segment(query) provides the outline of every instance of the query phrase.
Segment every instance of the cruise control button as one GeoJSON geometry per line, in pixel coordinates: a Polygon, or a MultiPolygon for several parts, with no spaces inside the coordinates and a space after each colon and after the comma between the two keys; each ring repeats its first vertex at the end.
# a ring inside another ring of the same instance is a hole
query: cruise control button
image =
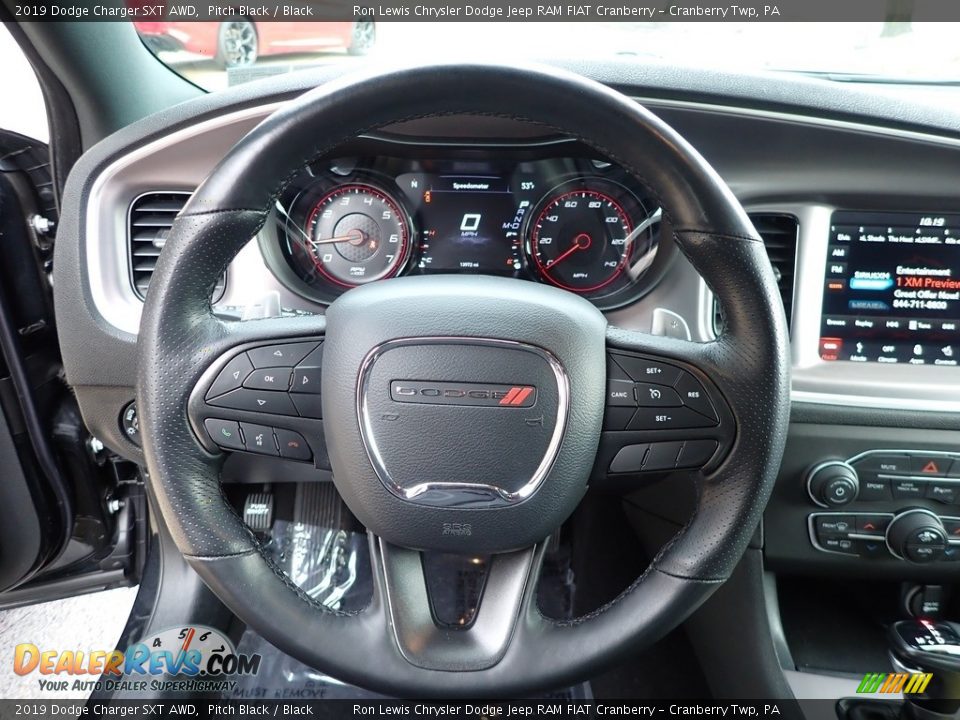
{"type": "Polygon", "coordinates": [[[701,467],[709,461],[717,450],[718,444],[717,440],[687,440],[684,445],[677,460],[676,468],[688,468],[701,467]]]}
{"type": "Polygon", "coordinates": [[[244,445],[240,431],[239,425],[236,421],[231,421],[209,418],[204,421],[205,427],[211,438],[218,446],[229,449],[244,450],[244,445]]]}
{"type": "Polygon", "coordinates": [[[618,473],[639,472],[643,466],[643,462],[649,448],[648,444],[627,445],[620,449],[612,461],[609,467],[609,472],[614,473],[618,473]]]}
{"type": "Polygon", "coordinates": [[[297,366],[293,372],[293,378],[290,390],[291,393],[317,394],[321,393],[321,367],[313,367],[297,366]]]}
{"type": "Polygon", "coordinates": [[[254,370],[246,379],[243,383],[243,387],[252,389],[286,391],[290,383],[291,371],[289,368],[277,367],[254,370]]]}
{"type": "Polygon", "coordinates": [[[312,394],[297,394],[289,396],[292,400],[300,416],[303,417],[321,419],[322,417],[321,396],[312,394]]]}
{"type": "Polygon", "coordinates": [[[818,537],[822,538],[831,535],[845,535],[856,530],[855,518],[851,515],[824,515],[815,518],[815,525],[818,537]]]}
{"type": "Polygon", "coordinates": [[[631,407],[611,407],[607,406],[604,414],[603,427],[604,430],[621,431],[626,430],[627,426],[634,414],[635,409],[631,407]]]}
{"type": "Polygon", "coordinates": [[[298,415],[294,407],[289,395],[285,393],[255,390],[241,388],[208,401],[208,404],[221,407],[271,414],[286,415],[298,415]]]}
{"type": "Polygon", "coordinates": [[[254,368],[246,354],[242,353],[229,361],[219,373],[206,394],[207,399],[218,396],[241,387],[245,379],[254,368]]]}
{"type": "Polygon", "coordinates": [[[922,498],[924,495],[924,489],[925,483],[909,480],[901,480],[897,479],[891,481],[892,492],[895,499],[905,499],[922,498]]]}
{"type": "Polygon", "coordinates": [[[245,449],[255,453],[275,456],[279,455],[274,438],[273,430],[271,427],[250,423],[241,422],[240,426],[243,433],[245,449]]]}
{"type": "Polygon", "coordinates": [[[685,429],[712,426],[716,424],[698,413],[685,407],[669,408],[646,408],[640,407],[627,426],[627,430],[646,430],[685,429]]]}
{"type": "Polygon", "coordinates": [[[906,455],[872,454],[856,461],[854,464],[858,471],[875,471],[887,474],[910,474],[910,458],[906,455]]]}
{"type": "Polygon", "coordinates": [[[681,407],[683,403],[680,397],[675,390],[669,387],[647,383],[636,383],[636,396],[637,404],[642,407],[681,407]]]}
{"type": "Polygon", "coordinates": [[[683,446],[683,442],[672,442],[652,443],[644,461],[643,467],[643,471],[671,470],[676,467],[677,458],[683,446]]]}
{"type": "Polygon", "coordinates": [[[313,457],[308,444],[300,434],[290,430],[282,429],[279,428],[274,430],[281,457],[297,460],[309,460],[313,457]]]}
{"type": "Polygon", "coordinates": [[[249,350],[248,355],[255,368],[280,367],[292,367],[298,364],[309,354],[318,347],[318,342],[301,342],[266,346],[249,350]]]}
{"type": "Polygon", "coordinates": [[[681,372],[679,368],[662,363],[638,357],[623,355],[613,355],[616,362],[633,380],[640,382],[647,382],[671,386],[679,379],[681,372]]]}
{"type": "Polygon", "coordinates": [[[916,475],[936,477],[941,477],[945,476],[947,471],[952,463],[952,459],[940,456],[936,456],[917,454],[911,455],[911,473],[916,475]]]}
{"type": "Polygon", "coordinates": [[[607,386],[606,404],[610,406],[636,406],[636,401],[634,395],[634,383],[629,381],[617,380],[610,380],[607,386]]]}
{"type": "Polygon", "coordinates": [[[931,481],[926,488],[926,497],[931,500],[951,504],[956,501],[958,490],[958,485],[931,481]]]}
{"type": "Polygon", "coordinates": [[[716,411],[701,383],[691,374],[684,371],[675,385],[677,391],[684,405],[713,420],[719,420],[716,411]]]}

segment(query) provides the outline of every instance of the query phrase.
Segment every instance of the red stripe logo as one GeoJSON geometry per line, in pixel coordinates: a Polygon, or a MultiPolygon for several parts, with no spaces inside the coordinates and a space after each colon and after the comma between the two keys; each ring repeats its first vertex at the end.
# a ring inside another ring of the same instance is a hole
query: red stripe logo
{"type": "Polygon", "coordinates": [[[512,387],[507,394],[500,400],[499,405],[504,406],[521,406],[533,391],[532,387],[526,386],[524,387],[512,387]]]}

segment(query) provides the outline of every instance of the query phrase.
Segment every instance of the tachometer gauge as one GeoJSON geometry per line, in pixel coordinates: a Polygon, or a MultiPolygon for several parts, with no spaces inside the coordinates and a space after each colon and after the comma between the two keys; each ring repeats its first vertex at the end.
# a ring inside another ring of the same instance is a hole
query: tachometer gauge
{"type": "Polygon", "coordinates": [[[556,188],[542,202],[530,225],[528,236],[530,255],[542,279],[556,286],[584,295],[608,294],[636,281],[652,262],[657,248],[651,229],[654,219],[630,193],[616,184],[594,180],[587,183],[576,181],[556,188]]]}
{"type": "Polygon", "coordinates": [[[404,266],[410,254],[410,229],[408,220],[397,202],[386,193],[370,185],[362,184],[350,184],[337,187],[325,194],[314,204],[307,217],[305,242],[308,253],[320,274],[330,281],[342,286],[351,287],[393,276],[404,266]]]}

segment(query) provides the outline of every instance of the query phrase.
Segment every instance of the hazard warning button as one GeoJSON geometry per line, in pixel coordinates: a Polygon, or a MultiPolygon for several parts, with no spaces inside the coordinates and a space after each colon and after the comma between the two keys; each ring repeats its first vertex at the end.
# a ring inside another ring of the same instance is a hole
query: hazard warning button
{"type": "Polygon", "coordinates": [[[916,454],[911,454],[911,473],[915,475],[934,477],[941,477],[945,476],[950,468],[952,461],[950,457],[916,454]]]}

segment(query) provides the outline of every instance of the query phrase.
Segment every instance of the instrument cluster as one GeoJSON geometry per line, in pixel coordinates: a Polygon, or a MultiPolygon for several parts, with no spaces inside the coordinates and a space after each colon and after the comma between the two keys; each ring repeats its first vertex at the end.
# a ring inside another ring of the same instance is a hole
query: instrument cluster
{"type": "Polygon", "coordinates": [[[648,192],[618,167],[587,153],[545,157],[542,150],[516,150],[480,151],[476,149],[430,153],[430,157],[378,154],[331,157],[312,164],[291,182],[276,204],[276,232],[260,241],[269,267],[288,288],[315,302],[327,304],[352,287],[396,276],[439,273],[491,274],[547,283],[584,296],[605,310],[633,303],[655,284],[671,255],[672,242],[660,247],[661,211],[648,192]]]}

